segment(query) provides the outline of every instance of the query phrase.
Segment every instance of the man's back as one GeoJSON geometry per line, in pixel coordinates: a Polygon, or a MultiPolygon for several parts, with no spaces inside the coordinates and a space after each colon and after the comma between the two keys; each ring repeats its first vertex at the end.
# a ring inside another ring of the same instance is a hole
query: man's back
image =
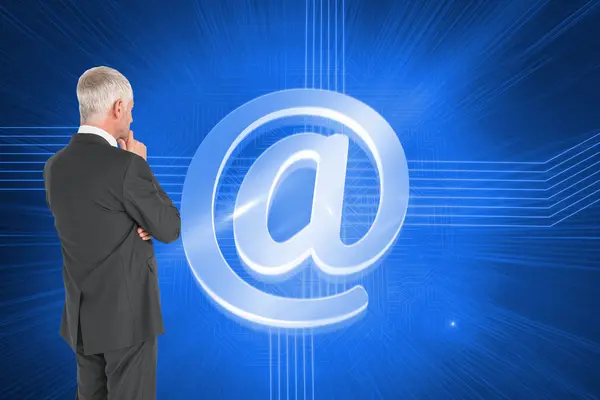
{"type": "Polygon", "coordinates": [[[74,349],[79,348],[86,354],[102,353],[131,345],[163,332],[154,249],[151,241],[143,241],[137,234],[137,228],[141,226],[158,240],[167,243],[177,240],[180,232],[179,213],[157,182],[145,160],[136,154],[112,146],[103,138],[94,134],[81,133],[74,135],[69,145],[50,158],[43,169],[48,204],[55,218],[55,226],[61,242],[64,261],[63,272],[66,296],[61,335],[74,349]]]}

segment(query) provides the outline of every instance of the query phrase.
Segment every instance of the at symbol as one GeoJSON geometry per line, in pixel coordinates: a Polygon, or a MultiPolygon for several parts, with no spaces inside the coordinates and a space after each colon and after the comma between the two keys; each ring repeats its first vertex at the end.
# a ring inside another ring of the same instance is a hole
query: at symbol
{"type": "Polygon", "coordinates": [[[363,287],[357,285],[345,292],[330,296],[315,298],[289,298],[266,293],[250,285],[234,273],[223,257],[215,236],[214,200],[218,182],[226,162],[239,143],[260,127],[271,122],[297,116],[315,117],[330,123],[329,129],[343,125],[370,156],[379,176],[380,188],[379,207],[373,223],[366,235],[356,243],[347,246],[340,239],[340,229],[348,145],[348,136],[338,134],[328,137],[313,133],[296,134],[279,141],[257,159],[246,176],[238,194],[234,216],[234,231],[237,250],[249,270],[261,278],[285,278],[310,256],[324,276],[350,276],[362,272],[381,258],[394,242],[402,226],[408,202],[408,170],[405,156],[397,136],[387,122],[374,110],[355,99],[339,93],[310,89],[277,92],[256,99],[235,110],[219,123],[201,144],[189,168],[182,197],[182,215],[184,248],[194,275],[209,296],[230,313],[247,321],[264,326],[284,328],[313,328],[338,324],[357,315],[367,307],[368,297],[363,287]],[[267,217],[272,196],[280,180],[295,168],[309,165],[317,169],[311,222],[293,237],[282,243],[273,240],[267,228],[267,217]]]}

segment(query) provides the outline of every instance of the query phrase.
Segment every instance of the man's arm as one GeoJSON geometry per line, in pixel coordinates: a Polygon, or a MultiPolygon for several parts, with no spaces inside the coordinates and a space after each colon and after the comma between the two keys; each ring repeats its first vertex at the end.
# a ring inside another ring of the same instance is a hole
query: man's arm
{"type": "Polygon", "coordinates": [[[45,195],[46,204],[49,210],[52,211],[50,205],[50,200],[49,191],[50,187],[49,180],[49,173],[50,163],[52,162],[52,158],[50,158],[45,164],[43,168],[43,176],[45,195]]]}
{"type": "Polygon", "coordinates": [[[138,155],[134,154],[127,169],[123,184],[123,193],[125,210],[137,223],[142,228],[160,242],[170,243],[178,239],[180,235],[181,223],[179,211],[168,196],[160,186],[146,161],[138,155]]]}

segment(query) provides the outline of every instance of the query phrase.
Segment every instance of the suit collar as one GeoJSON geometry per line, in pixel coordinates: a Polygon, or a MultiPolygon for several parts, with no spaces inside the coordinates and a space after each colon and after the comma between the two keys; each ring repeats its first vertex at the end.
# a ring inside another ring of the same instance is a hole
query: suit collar
{"type": "Polygon", "coordinates": [[[82,136],[86,136],[84,137],[91,136],[101,138],[108,144],[114,147],[118,147],[117,141],[114,137],[104,130],[100,128],[94,126],[88,125],[81,125],[78,131],[78,134],[73,137],[82,136]]]}

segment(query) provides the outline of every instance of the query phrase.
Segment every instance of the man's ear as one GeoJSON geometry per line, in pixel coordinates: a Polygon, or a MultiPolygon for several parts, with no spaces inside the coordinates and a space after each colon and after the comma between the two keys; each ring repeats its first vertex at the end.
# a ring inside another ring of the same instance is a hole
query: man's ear
{"type": "Polygon", "coordinates": [[[113,104],[112,111],[113,117],[116,119],[120,119],[124,113],[125,112],[124,107],[123,101],[120,99],[113,104]]]}

